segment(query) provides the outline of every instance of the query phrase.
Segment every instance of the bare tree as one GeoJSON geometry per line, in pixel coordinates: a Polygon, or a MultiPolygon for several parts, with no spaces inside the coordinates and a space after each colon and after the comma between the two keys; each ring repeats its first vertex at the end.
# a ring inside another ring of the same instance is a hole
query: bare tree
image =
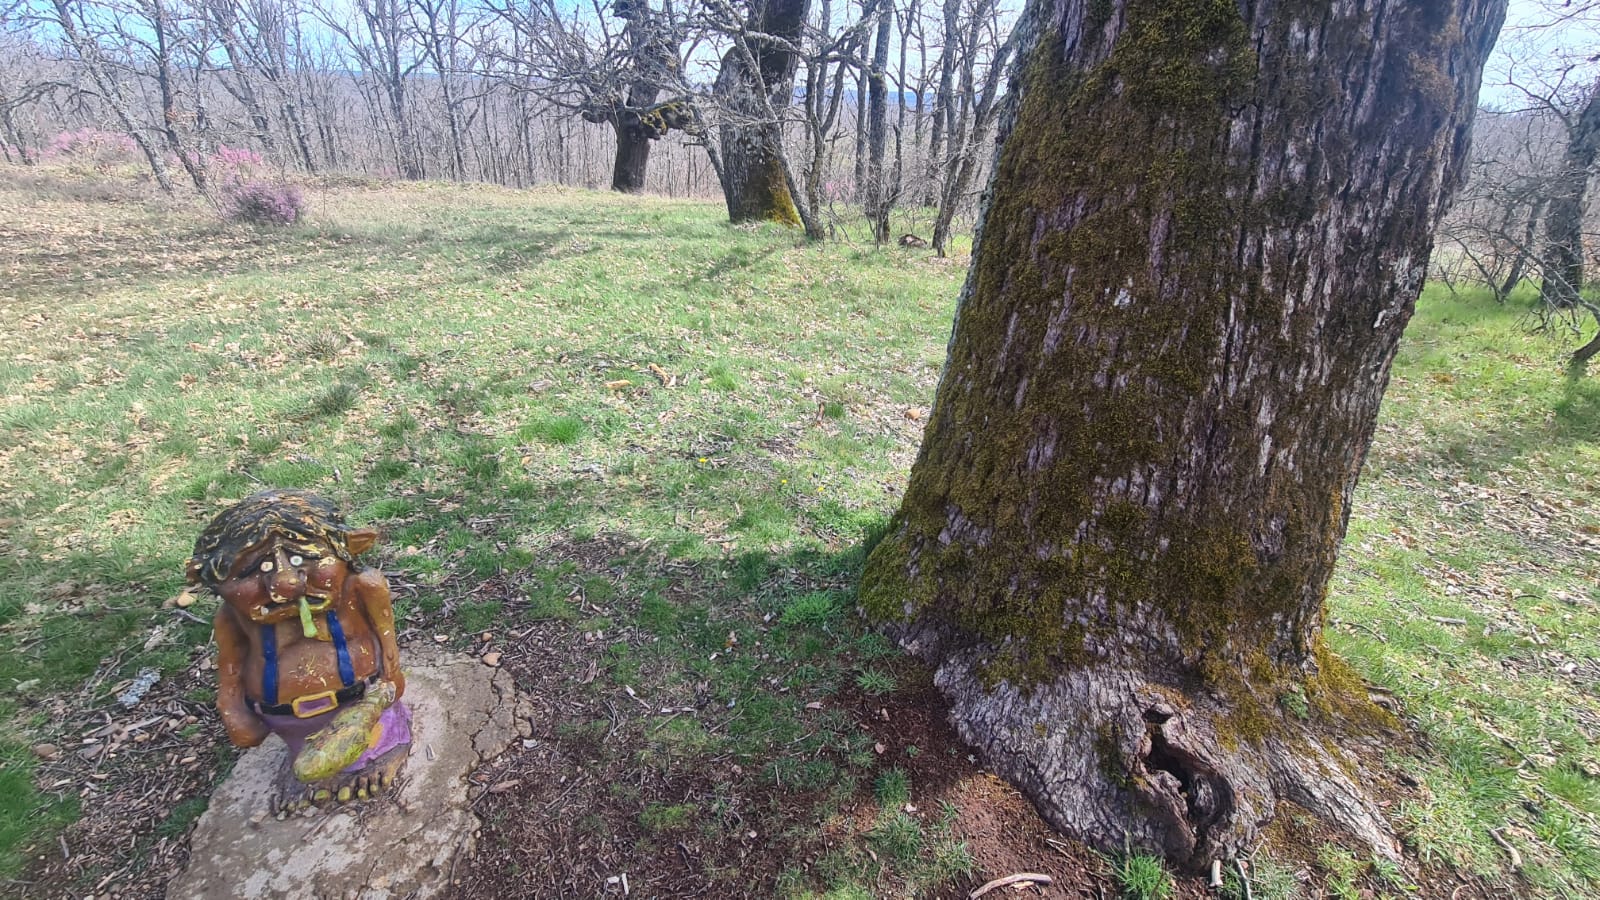
{"type": "Polygon", "coordinates": [[[13,0],[8,3],[0,3],[0,155],[7,160],[30,166],[37,161],[37,151],[19,119],[23,112],[57,90],[68,86],[66,82],[54,76],[23,12],[21,0],[13,0]]]}
{"type": "Polygon", "coordinates": [[[951,229],[956,213],[967,200],[979,166],[987,152],[987,144],[998,113],[1001,80],[1015,47],[1016,33],[995,48],[981,87],[975,84],[975,70],[981,56],[979,48],[987,38],[992,47],[999,40],[994,12],[995,0],[978,0],[978,6],[960,37],[960,44],[967,49],[960,66],[961,90],[956,117],[947,130],[948,147],[932,241],[935,252],[940,258],[947,255],[951,229]]]}
{"type": "Polygon", "coordinates": [[[719,174],[731,222],[768,221],[803,226],[810,237],[823,237],[823,231],[798,193],[784,145],[780,111],[788,108],[801,49],[800,42],[808,10],[808,0],[750,0],[748,12],[743,16],[725,0],[714,0],[709,5],[711,25],[732,43],[723,58],[715,85],[720,151],[719,174]]]}
{"type": "Polygon", "coordinates": [[[675,129],[699,134],[701,128],[694,99],[695,90],[683,77],[684,57],[695,44],[690,38],[690,11],[675,9],[669,2],[654,10],[647,0],[616,0],[607,10],[596,3],[585,12],[553,0],[533,0],[528,6],[496,5],[493,10],[519,34],[528,79],[521,87],[545,104],[580,115],[586,122],[610,124],[617,138],[611,188],[630,193],[644,190],[651,145],[675,129]],[[669,93],[669,100],[660,101],[663,92],[669,93]]]}
{"type": "MultiPolygon", "coordinates": [[[[1592,231],[1588,226],[1588,189],[1600,149],[1600,69],[1591,51],[1600,34],[1600,18],[1594,3],[1551,2],[1523,4],[1491,61],[1490,103],[1494,104],[1477,126],[1471,180],[1457,208],[1440,228],[1441,249],[1433,268],[1452,285],[1463,280],[1487,285],[1502,301],[1525,276],[1540,281],[1539,317],[1543,327],[1567,329],[1582,335],[1585,325],[1600,324],[1600,309],[1584,295],[1587,247],[1592,231]]],[[[1600,351],[1600,340],[1591,340],[1575,352],[1570,362],[1579,368],[1600,351]]]]}
{"type": "Polygon", "coordinates": [[[961,36],[959,15],[962,0],[944,0],[942,12],[943,31],[939,65],[939,84],[935,95],[928,161],[928,179],[929,189],[924,201],[925,205],[936,205],[938,194],[937,187],[946,176],[949,168],[942,156],[946,134],[955,128],[955,74],[961,46],[961,36]]]}
{"type": "Polygon", "coordinates": [[[894,14],[892,3],[884,3],[878,9],[871,64],[868,75],[867,161],[865,195],[865,213],[871,226],[875,243],[882,244],[889,240],[889,220],[892,204],[884,167],[887,136],[887,67],[894,14]]]}
{"type": "Polygon", "coordinates": [[[370,86],[381,96],[382,102],[377,105],[388,128],[392,158],[400,176],[407,179],[421,179],[425,174],[421,151],[416,141],[409,95],[412,77],[425,62],[412,43],[405,0],[351,0],[356,23],[352,26],[346,25],[342,12],[319,6],[314,8],[320,22],[343,39],[348,50],[353,54],[370,86]]]}
{"type": "MultiPolygon", "coordinates": [[[[161,148],[150,137],[150,125],[135,118],[138,107],[124,78],[125,71],[100,43],[100,36],[109,30],[99,9],[90,8],[83,0],[52,0],[44,14],[60,33],[78,66],[87,78],[95,95],[115,117],[123,132],[133,140],[146,160],[157,183],[164,192],[171,193],[174,189],[161,148]]],[[[165,134],[166,128],[155,129],[165,134]]]]}

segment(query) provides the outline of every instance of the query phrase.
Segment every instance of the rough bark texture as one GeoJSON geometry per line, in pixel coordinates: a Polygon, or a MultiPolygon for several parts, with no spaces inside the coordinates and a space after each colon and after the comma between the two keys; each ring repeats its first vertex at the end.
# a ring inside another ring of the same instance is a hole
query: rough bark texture
{"type": "Polygon", "coordinates": [[[1566,308],[1576,305],[1584,280],[1583,216],[1589,178],[1600,147],[1600,83],[1596,83],[1585,106],[1567,123],[1568,141],[1561,170],[1554,180],[1546,218],[1547,242],[1541,267],[1543,273],[1542,300],[1555,307],[1566,308]]]}
{"type": "Polygon", "coordinates": [[[868,78],[868,159],[865,213],[871,224],[875,243],[884,245],[889,239],[889,220],[891,209],[885,170],[885,156],[887,137],[887,91],[886,72],[893,14],[892,4],[880,9],[871,67],[868,78]]]}
{"type": "Polygon", "coordinates": [[[1106,848],[1128,841],[1191,866],[1242,852],[1285,798],[1331,818],[1391,857],[1398,851],[1386,823],[1319,735],[1318,721],[1350,716],[1368,733],[1384,724],[1350,673],[1320,650],[1323,598],[1397,343],[1424,278],[1434,225],[1461,177],[1481,68],[1504,14],[1504,1],[1252,4],[1224,0],[1034,0],[1025,13],[998,158],[933,413],[901,510],[868,562],[861,604],[936,668],[960,732],[996,771],[1024,789],[1056,827],[1106,848]]]}
{"type": "Polygon", "coordinates": [[[612,189],[623,193],[641,193],[645,188],[651,144],[666,133],[652,127],[654,121],[645,120],[661,93],[661,79],[675,70],[676,50],[664,16],[651,9],[648,0],[638,2],[622,1],[613,4],[613,13],[627,22],[626,36],[633,52],[633,66],[638,76],[628,87],[625,107],[614,111],[611,121],[615,129],[617,146],[614,162],[612,189]]]}
{"type": "Polygon", "coordinates": [[[791,177],[783,155],[781,125],[774,114],[789,105],[798,58],[793,52],[781,45],[754,35],[778,37],[798,47],[808,10],[808,0],[753,0],[747,28],[752,35],[746,43],[755,66],[737,46],[725,54],[714,90],[725,111],[720,130],[722,184],[731,222],[773,221],[792,226],[803,225],[794,199],[791,177]]]}

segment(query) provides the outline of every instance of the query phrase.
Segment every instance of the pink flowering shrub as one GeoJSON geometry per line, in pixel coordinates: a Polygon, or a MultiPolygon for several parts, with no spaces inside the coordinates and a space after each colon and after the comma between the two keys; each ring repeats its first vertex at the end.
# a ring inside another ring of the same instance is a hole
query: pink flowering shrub
{"type": "Polygon", "coordinates": [[[45,151],[48,157],[69,157],[85,160],[98,165],[108,165],[131,161],[137,152],[137,146],[133,139],[125,134],[104,131],[91,127],[86,127],[73,131],[60,132],[51,139],[45,151]]]}
{"type": "Polygon", "coordinates": [[[304,198],[299,189],[291,184],[252,180],[224,184],[220,190],[219,203],[224,219],[258,225],[288,226],[298,221],[304,210],[304,198]]]}
{"type": "Polygon", "coordinates": [[[304,199],[299,189],[290,183],[268,181],[260,176],[267,165],[261,154],[249,149],[219,145],[208,162],[222,215],[228,220],[258,225],[288,226],[298,221],[304,210],[304,199]]]}
{"type": "Polygon", "coordinates": [[[265,161],[261,154],[247,148],[236,148],[225,145],[219,145],[208,163],[214,177],[219,184],[236,184],[248,181],[265,167],[265,161]]]}

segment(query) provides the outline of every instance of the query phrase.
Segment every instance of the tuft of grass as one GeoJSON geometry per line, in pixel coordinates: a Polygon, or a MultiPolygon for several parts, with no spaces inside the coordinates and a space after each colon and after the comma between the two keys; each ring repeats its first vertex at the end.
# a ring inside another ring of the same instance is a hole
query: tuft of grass
{"type": "Polygon", "coordinates": [[[356,385],[345,381],[336,381],[329,385],[312,400],[311,406],[317,415],[327,417],[337,416],[354,408],[358,402],[360,391],[356,385]]]}
{"type": "Polygon", "coordinates": [[[156,832],[160,837],[173,838],[183,836],[205,811],[208,805],[208,798],[202,796],[191,797],[179,802],[156,827],[156,832]]]}
{"type": "Polygon", "coordinates": [[[887,809],[897,809],[910,801],[910,780],[906,772],[898,768],[891,768],[881,773],[874,782],[874,793],[880,805],[887,809]]]}
{"type": "Polygon", "coordinates": [[[837,595],[825,592],[810,592],[795,598],[785,606],[781,615],[781,623],[788,625],[819,627],[826,627],[837,623],[843,616],[844,611],[837,595]]]}
{"type": "Polygon", "coordinates": [[[640,825],[652,834],[663,834],[683,831],[689,829],[700,811],[695,804],[669,804],[651,803],[646,806],[639,816],[640,825]]]}
{"type": "Polygon", "coordinates": [[[1225,865],[1223,880],[1220,896],[1226,900],[1297,900],[1303,896],[1301,880],[1294,870],[1263,855],[1258,854],[1248,862],[1249,892],[1233,865],[1225,865]]]}
{"type": "Polygon", "coordinates": [[[334,360],[347,344],[345,338],[341,335],[326,331],[319,331],[305,338],[297,344],[297,350],[305,357],[328,362],[334,360]]]}
{"type": "Polygon", "coordinates": [[[587,430],[586,424],[578,416],[545,416],[529,418],[518,431],[519,436],[528,439],[556,445],[570,445],[582,438],[587,430]]]}
{"type": "Polygon", "coordinates": [[[895,862],[906,863],[915,859],[923,850],[923,834],[920,821],[902,812],[898,812],[879,822],[867,835],[868,842],[881,854],[895,862]]]}
{"type": "Polygon", "coordinates": [[[858,674],[856,680],[857,686],[866,693],[873,696],[882,696],[893,692],[897,686],[896,680],[893,675],[876,669],[867,669],[858,674]]]}
{"type": "Polygon", "coordinates": [[[1359,884],[1364,866],[1353,854],[1343,848],[1329,844],[1319,849],[1318,862],[1327,872],[1324,888],[1328,894],[1336,900],[1363,900],[1363,890],[1359,884]]]}
{"type": "Polygon", "coordinates": [[[1125,900],[1167,900],[1175,894],[1175,887],[1162,859],[1152,855],[1129,851],[1113,856],[1110,860],[1111,876],[1117,885],[1121,896],[1125,900]]]}

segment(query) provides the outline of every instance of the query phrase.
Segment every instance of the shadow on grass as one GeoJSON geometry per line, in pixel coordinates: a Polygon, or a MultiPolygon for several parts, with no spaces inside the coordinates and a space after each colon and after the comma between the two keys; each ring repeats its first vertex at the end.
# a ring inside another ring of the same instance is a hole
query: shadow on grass
{"type": "Polygon", "coordinates": [[[750,269],[779,252],[781,248],[775,245],[767,245],[757,253],[743,248],[738,248],[725,254],[706,270],[690,277],[683,282],[684,289],[689,290],[706,283],[718,282],[728,275],[750,269]]]}

